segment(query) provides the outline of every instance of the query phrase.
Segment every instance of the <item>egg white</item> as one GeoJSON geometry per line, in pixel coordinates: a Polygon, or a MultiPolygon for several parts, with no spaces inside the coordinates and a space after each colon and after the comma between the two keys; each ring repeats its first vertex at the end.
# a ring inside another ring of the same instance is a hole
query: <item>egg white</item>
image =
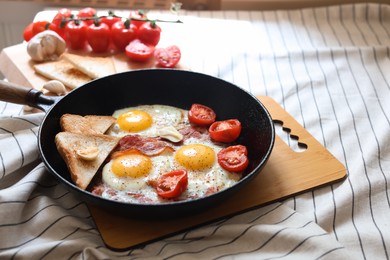
{"type": "MultiPolygon", "coordinates": [[[[178,108],[172,106],[164,105],[141,105],[134,107],[129,107],[122,109],[117,110],[113,112],[113,117],[118,118],[122,114],[128,111],[135,110],[140,110],[148,113],[152,117],[153,121],[152,125],[148,128],[144,130],[138,132],[134,132],[131,134],[137,134],[148,137],[157,137],[160,129],[164,127],[171,126],[178,128],[182,125],[188,124],[188,111],[178,108]]],[[[121,137],[129,134],[130,132],[121,129],[118,123],[115,123],[109,132],[110,135],[117,136],[121,137]]]]}
{"type": "MultiPolygon", "coordinates": [[[[112,160],[103,167],[102,176],[103,183],[109,187],[117,191],[114,198],[122,201],[135,203],[141,202],[129,194],[135,193],[140,195],[153,203],[160,203],[168,200],[162,198],[157,195],[155,188],[147,183],[151,180],[157,180],[162,175],[169,172],[185,168],[178,163],[174,158],[175,152],[167,151],[162,154],[149,157],[152,161],[152,170],[148,175],[136,178],[128,177],[119,177],[111,171],[112,160]]],[[[241,174],[229,172],[220,167],[217,161],[217,153],[227,145],[213,142],[210,138],[204,136],[200,138],[191,137],[184,140],[181,145],[176,147],[176,150],[183,146],[191,144],[201,144],[210,147],[215,153],[215,160],[212,166],[206,169],[196,170],[192,170],[186,169],[188,174],[188,187],[176,200],[185,200],[204,197],[212,191],[220,191],[236,184],[241,179],[241,174]]],[[[155,137],[158,129],[165,126],[173,126],[178,128],[191,125],[188,120],[188,111],[173,107],[162,105],[145,105],[141,106],[121,109],[114,112],[113,116],[117,118],[121,114],[130,110],[142,110],[150,114],[153,119],[153,123],[151,127],[136,134],[151,137],[155,137]]],[[[116,136],[123,136],[129,134],[119,128],[118,123],[108,134],[116,136]]],[[[113,198],[109,192],[103,192],[102,196],[108,198],[113,198]]]]}

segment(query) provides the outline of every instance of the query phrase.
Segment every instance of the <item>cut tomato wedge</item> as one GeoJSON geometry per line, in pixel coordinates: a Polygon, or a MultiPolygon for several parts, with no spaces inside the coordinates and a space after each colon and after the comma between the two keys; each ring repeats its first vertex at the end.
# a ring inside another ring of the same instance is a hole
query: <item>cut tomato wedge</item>
{"type": "Polygon", "coordinates": [[[158,65],[161,67],[168,68],[172,68],[176,66],[179,62],[181,58],[181,52],[179,48],[175,45],[174,45],[163,48],[156,48],[155,53],[154,51],[154,56],[156,60],[158,65]]]}
{"type": "Polygon", "coordinates": [[[242,172],[248,167],[249,163],[249,161],[247,155],[247,148],[243,145],[233,145],[235,146],[230,146],[221,150],[217,155],[217,159],[220,166],[224,169],[231,172],[238,172],[236,173],[242,172]]]}
{"type": "Polygon", "coordinates": [[[241,132],[241,124],[239,120],[235,119],[228,119],[230,120],[218,121],[214,122],[209,128],[209,132],[210,136],[214,141],[228,143],[235,141],[239,136],[241,132]]]}
{"type": "Polygon", "coordinates": [[[157,183],[156,189],[158,195],[164,198],[175,198],[180,196],[186,189],[188,185],[188,175],[186,170],[177,170],[167,173],[166,173],[160,177],[157,183]]]}
{"type": "Polygon", "coordinates": [[[204,126],[208,126],[214,122],[216,118],[216,114],[213,109],[204,105],[198,104],[193,104],[190,109],[188,113],[188,118],[191,123],[204,126]]]}
{"type": "Polygon", "coordinates": [[[142,43],[140,40],[136,39],[132,41],[125,47],[126,54],[131,60],[140,62],[144,62],[150,59],[150,58],[153,54],[155,48],[154,46],[142,43]]]}

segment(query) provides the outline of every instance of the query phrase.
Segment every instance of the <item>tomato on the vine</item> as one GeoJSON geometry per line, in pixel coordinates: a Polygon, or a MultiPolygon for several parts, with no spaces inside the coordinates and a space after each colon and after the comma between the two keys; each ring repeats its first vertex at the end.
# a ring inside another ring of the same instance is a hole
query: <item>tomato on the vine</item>
{"type": "Polygon", "coordinates": [[[216,114],[213,109],[207,106],[200,104],[196,104],[196,103],[191,106],[191,107],[188,113],[188,118],[191,123],[199,125],[206,126],[210,125],[214,122],[216,118],[216,114]]]}
{"type": "Polygon", "coordinates": [[[147,18],[145,11],[141,10],[136,10],[138,11],[134,11],[130,12],[129,18],[130,18],[132,24],[134,24],[138,28],[140,27],[146,22],[147,18]]]}
{"type": "Polygon", "coordinates": [[[64,28],[67,21],[65,20],[72,17],[72,12],[70,9],[66,8],[61,8],[54,17],[52,21],[52,23],[56,25],[61,28],[64,28]]]}
{"type": "Polygon", "coordinates": [[[117,22],[122,20],[121,17],[115,15],[114,12],[110,11],[109,11],[107,16],[103,16],[100,18],[101,22],[107,24],[109,28],[111,28],[113,24],[117,22]]]}
{"type": "Polygon", "coordinates": [[[126,54],[131,60],[140,62],[144,62],[150,59],[150,58],[153,54],[155,48],[153,45],[149,45],[142,42],[138,39],[135,39],[128,44],[125,49],[126,54]]]}
{"type": "Polygon", "coordinates": [[[88,25],[92,24],[97,13],[96,9],[90,7],[86,7],[78,11],[77,17],[81,20],[85,22],[88,25]]]}
{"type": "Polygon", "coordinates": [[[242,172],[248,167],[249,163],[248,157],[247,156],[248,152],[246,147],[242,145],[233,145],[235,146],[230,146],[223,149],[218,152],[217,157],[218,162],[220,166],[224,169],[228,171],[235,172],[242,172]]]}
{"type": "Polygon", "coordinates": [[[188,183],[188,175],[186,170],[178,170],[163,174],[159,179],[158,178],[156,189],[157,193],[160,197],[167,198],[174,198],[178,197],[187,189],[188,183]]]}
{"type": "Polygon", "coordinates": [[[107,51],[110,43],[110,29],[107,24],[104,23],[97,20],[87,28],[87,41],[91,47],[94,52],[103,52],[107,51]]]}
{"type": "Polygon", "coordinates": [[[34,22],[33,22],[29,24],[25,27],[25,28],[23,32],[23,39],[28,42],[34,35],[32,30],[33,28],[34,22]]]}
{"type": "Polygon", "coordinates": [[[67,41],[71,48],[75,50],[83,49],[86,45],[87,41],[87,28],[88,28],[87,24],[83,21],[78,20],[74,20],[69,22],[68,22],[65,28],[66,36],[67,41]]]}
{"type": "Polygon", "coordinates": [[[228,119],[230,120],[218,121],[214,122],[209,128],[209,132],[211,139],[218,142],[222,142],[229,143],[235,141],[239,136],[241,132],[241,128],[242,128],[240,121],[236,119],[228,119]]]}
{"type": "Polygon", "coordinates": [[[154,21],[150,21],[143,24],[138,28],[138,37],[142,42],[156,46],[159,42],[160,41],[161,29],[154,21]]]}
{"type": "Polygon", "coordinates": [[[113,24],[111,28],[111,39],[113,43],[118,50],[124,51],[126,47],[130,42],[136,38],[137,28],[134,24],[131,24],[129,19],[128,18],[125,22],[121,21],[119,21],[113,24]]]}
{"type": "Polygon", "coordinates": [[[32,34],[35,35],[41,32],[49,29],[50,23],[50,22],[42,20],[43,21],[37,21],[33,23],[32,30],[32,34]]]}
{"type": "Polygon", "coordinates": [[[165,48],[156,48],[155,53],[154,51],[154,56],[159,66],[167,68],[172,68],[176,66],[180,60],[181,58],[181,54],[180,50],[176,45],[172,45],[165,48]]]}

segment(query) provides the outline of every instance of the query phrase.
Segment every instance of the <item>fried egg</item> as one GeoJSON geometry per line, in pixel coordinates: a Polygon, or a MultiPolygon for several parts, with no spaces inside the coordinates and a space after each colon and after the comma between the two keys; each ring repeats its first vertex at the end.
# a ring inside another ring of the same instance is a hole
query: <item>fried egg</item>
{"type": "Polygon", "coordinates": [[[165,127],[172,126],[179,129],[179,126],[188,122],[187,115],[187,111],[182,109],[166,105],[141,105],[139,106],[126,108],[117,110],[113,113],[113,117],[117,118],[117,121],[109,132],[110,135],[122,137],[122,136],[130,134],[138,134],[149,137],[157,137],[159,134],[159,130],[165,127]]]}
{"type": "MultiPolygon", "coordinates": [[[[157,195],[155,185],[160,177],[167,172],[184,169],[188,172],[188,187],[176,200],[185,200],[203,197],[235,185],[241,179],[241,174],[226,171],[217,163],[217,153],[227,145],[214,142],[209,138],[202,136],[193,136],[184,139],[180,144],[173,145],[171,149],[156,155],[147,155],[135,149],[122,153],[118,156],[113,158],[102,168],[102,182],[107,188],[101,195],[106,198],[135,203],[160,203],[170,200],[161,198],[157,195]]],[[[109,134],[118,136],[127,135],[133,133],[153,138],[157,129],[166,126],[183,127],[190,126],[187,116],[187,111],[177,108],[159,105],[149,105],[116,110],[113,116],[117,118],[116,128],[109,134]]]]}

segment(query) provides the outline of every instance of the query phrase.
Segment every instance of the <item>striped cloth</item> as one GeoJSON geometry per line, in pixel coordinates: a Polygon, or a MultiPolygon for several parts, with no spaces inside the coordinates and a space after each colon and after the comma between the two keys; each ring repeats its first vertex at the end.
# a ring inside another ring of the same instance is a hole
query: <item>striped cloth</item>
{"type": "Polygon", "coordinates": [[[0,259],[231,259],[390,259],[390,205],[388,188],[390,172],[390,6],[383,4],[353,4],[309,9],[269,11],[183,11],[183,26],[179,28],[178,46],[183,46],[183,57],[191,69],[229,80],[256,95],[267,95],[273,98],[343,163],[349,173],[345,181],[319,188],[294,197],[134,249],[122,252],[112,251],[104,245],[86,205],[71,194],[48,173],[39,159],[36,140],[37,131],[44,114],[24,114],[22,106],[0,102],[0,259]],[[194,41],[192,45],[184,44],[186,40],[194,41]]]}

